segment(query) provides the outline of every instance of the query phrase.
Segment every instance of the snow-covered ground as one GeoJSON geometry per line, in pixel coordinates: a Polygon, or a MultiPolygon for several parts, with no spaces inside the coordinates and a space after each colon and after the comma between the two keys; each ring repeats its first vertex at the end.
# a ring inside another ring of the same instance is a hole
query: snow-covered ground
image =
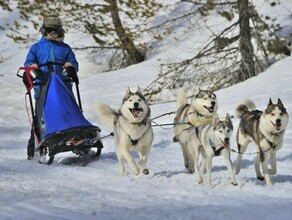
{"type": "MultiPolygon", "coordinates": [[[[254,170],[255,154],[244,155],[241,171],[237,177],[238,186],[231,185],[227,177],[228,173],[224,162],[221,157],[214,158],[212,175],[213,179],[213,187],[209,188],[204,185],[197,185],[194,175],[187,173],[183,165],[183,160],[179,143],[172,143],[173,131],[172,127],[154,127],[154,140],[148,164],[151,174],[134,176],[130,173],[128,168],[125,176],[120,176],[112,137],[103,139],[104,148],[99,159],[91,162],[83,166],[85,161],[70,152],[57,154],[52,165],[48,166],[40,164],[35,160],[31,161],[26,160],[26,146],[30,131],[30,127],[25,106],[25,89],[20,78],[16,77],[17,69],[22,65],[28,49],[24,48],[11,53],[14,57],[0,64],[0,92],[1,96],[0,115],[0,219],[6,220],[15,219],[27,220],[40,219],[44,220],[55,219],[79,220],[84,219],[125,219],[129,220],[144,219],[193,219],[268,219],[291,219],[292,195],[292,121],[288,125],[282,149],[278,152],[278,173],[271,178],[275,185],[269,187],[256,179],[254,170]]],[[[93,105],[97,102],[105,103],[116,109],[121,105],[126,86],[145,88],[155,77],[159,69],[158,55],[153,59],[118,71],[81,77],[80,82],[80,90],[84,113],[85,117],[92,123],[102,128],[101,137],[111,133],[99,122],[93,105]]],[[[266,71],[258,76],[236,85],[216,92],[219,104],[218,114],[223,117],[228,111],[233,116],[235,104],[243,98],[250,98],[255,101],[259,109],[263,110],[267,106],[270,96],[275,103],[280,97],[292,118],[292,56],[275,64],[266,71]]],[[[175,110],[175,103],[151,105],[152,118],[175,110]]],[[[231,141],[231,148],[236,150],[235,135],[239,120],[234,117],[233,121],[235,129],[231,141]]],[[[172,123],[174,115],[168,115],[154,121],[158,123],[172,123]]],[[[86,72],[88,63],[84,61],[80,55],[80,74],[86,72]]],[[[248,149],[247,153],[255,153],[255,147],[251,144],[248,149]]],[[[236,161],[237,153],[232,153],[232,163],[236,161]]],[[[11,44],[11,49],[16,50],[15,45],[11,44]]],[[[7,44],[9,40],[0,42],[7,44]]]]}

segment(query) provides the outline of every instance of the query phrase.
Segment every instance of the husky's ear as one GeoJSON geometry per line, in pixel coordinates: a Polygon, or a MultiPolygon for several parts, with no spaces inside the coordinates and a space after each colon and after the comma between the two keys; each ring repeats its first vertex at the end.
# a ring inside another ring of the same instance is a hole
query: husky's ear
{"type": "MultiPolygon", "coordinates": [[[[194,100],[195,99],[196,99],[200,93],[202,91],[200,87],[197,87],[195,94],[192,96],[194,100]]],[[[184,92],[186,93],[185,89],[184,92]]]]}
{"type": "Polygon", "coordinates": [[[217,113],[214,117],[213,121],[212,122],[213,127],[214,126],[218,123],[219,123],[219,117],[217,113]]]}
{"type": "Polygon", "coordinates": [[[125,96],[126,96],[131,92],[129,87],[127,87],[125,92],[125,96]]]}
{"type": "Polygon", "coordinates": [[[142,91],[140,87],[138,85],[137,90],[137,92],[141,94],[142,94],[142,91]]]}
{"type": "Polygon", "coordinates": [[[233,129],[233,126],[231,118],[229,114],[230,113],[226,113],[225,120],[227,123],[231,125],[231,129],[233,129]]]}
{"type": "Polygon", "coordinates": [[[270,97],[268,106],[274,105],[273,104],[271,99],[270,97]]]}
{"type": "Polygon", "coordinates": [[[278,103],[276,104],[283,106],[284,106],[280,98],[278,98],[278,103]]]}

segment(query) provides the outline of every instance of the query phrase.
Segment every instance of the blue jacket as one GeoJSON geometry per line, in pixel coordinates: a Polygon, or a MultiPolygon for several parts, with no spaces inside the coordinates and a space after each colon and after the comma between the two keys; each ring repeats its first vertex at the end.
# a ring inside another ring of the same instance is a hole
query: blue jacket
{"type": "MultiPolygon", "coordinates": [[[[62,63],[69,62],[74,66],[76,73],[79,69],[79,65],[77,61],[74,53],[69,45],[63,42],[51,41],[47,40],[46,38],[42,37],[38,42],[32,45],[28,52],[24,66],[27,67],[34,63],[40,65],[50,61],[53,62],[58,62],[62,63]]],[[[63,74],[63,67],[59,65],[54,65],[54,72],[58,74],[61,79],[63,80],[70,79],[63,74]]],[[[43,81],[47,79],[49,75],[47,66],[43,66],[39,68],[44,72],[44,75],[40,77],[38,81],[43,81]]],[[[35,89],[39,89],[36,86],[35,89]]]]}

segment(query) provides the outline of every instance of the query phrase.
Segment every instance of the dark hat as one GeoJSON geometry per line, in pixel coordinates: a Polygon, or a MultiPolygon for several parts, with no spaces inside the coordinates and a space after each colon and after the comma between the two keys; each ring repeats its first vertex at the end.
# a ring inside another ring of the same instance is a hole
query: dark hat
{"type": "Polygon", "coordinates": [[[47,16],[44,20],[43,25],[46,27],[62,27],[62,23],[59,17],[54,15],[49,15],[51,16],[47,16]]]}
{"type": "Polygon", "coordinates": [[[64,33],[65,32],[63,28],[62,29],[62,24],[61,20],[58,16],[54,15],[50,15],[46,17],[43,22],[43,28],[50,27],[50,28],[54,28],[58,30],[59,30],[64,33]]]}

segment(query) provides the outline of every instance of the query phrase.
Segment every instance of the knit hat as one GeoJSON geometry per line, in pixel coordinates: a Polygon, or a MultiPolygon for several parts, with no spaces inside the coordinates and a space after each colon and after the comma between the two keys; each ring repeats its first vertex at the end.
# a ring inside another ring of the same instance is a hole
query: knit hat
{"type": "Polygon", "coordinates": [[[51,16],[48,16],[44,19],[43,26],[46,27],[58,28],[62,28],[62,23],[59,17],[54,15],[49,15],[51,16]]]}
{"type": "Polygon", "coordinates": [[[48,16],[44,19],[42,27],[41,26],[40,31],[43,35],[44,33],[44,29],[47,28],[53,28],[57,30],[58,30],[59,33],[65,33],[65,31],[62,27],[62,23],[60,18],[56,15],[50,15],[48,16]]]}

